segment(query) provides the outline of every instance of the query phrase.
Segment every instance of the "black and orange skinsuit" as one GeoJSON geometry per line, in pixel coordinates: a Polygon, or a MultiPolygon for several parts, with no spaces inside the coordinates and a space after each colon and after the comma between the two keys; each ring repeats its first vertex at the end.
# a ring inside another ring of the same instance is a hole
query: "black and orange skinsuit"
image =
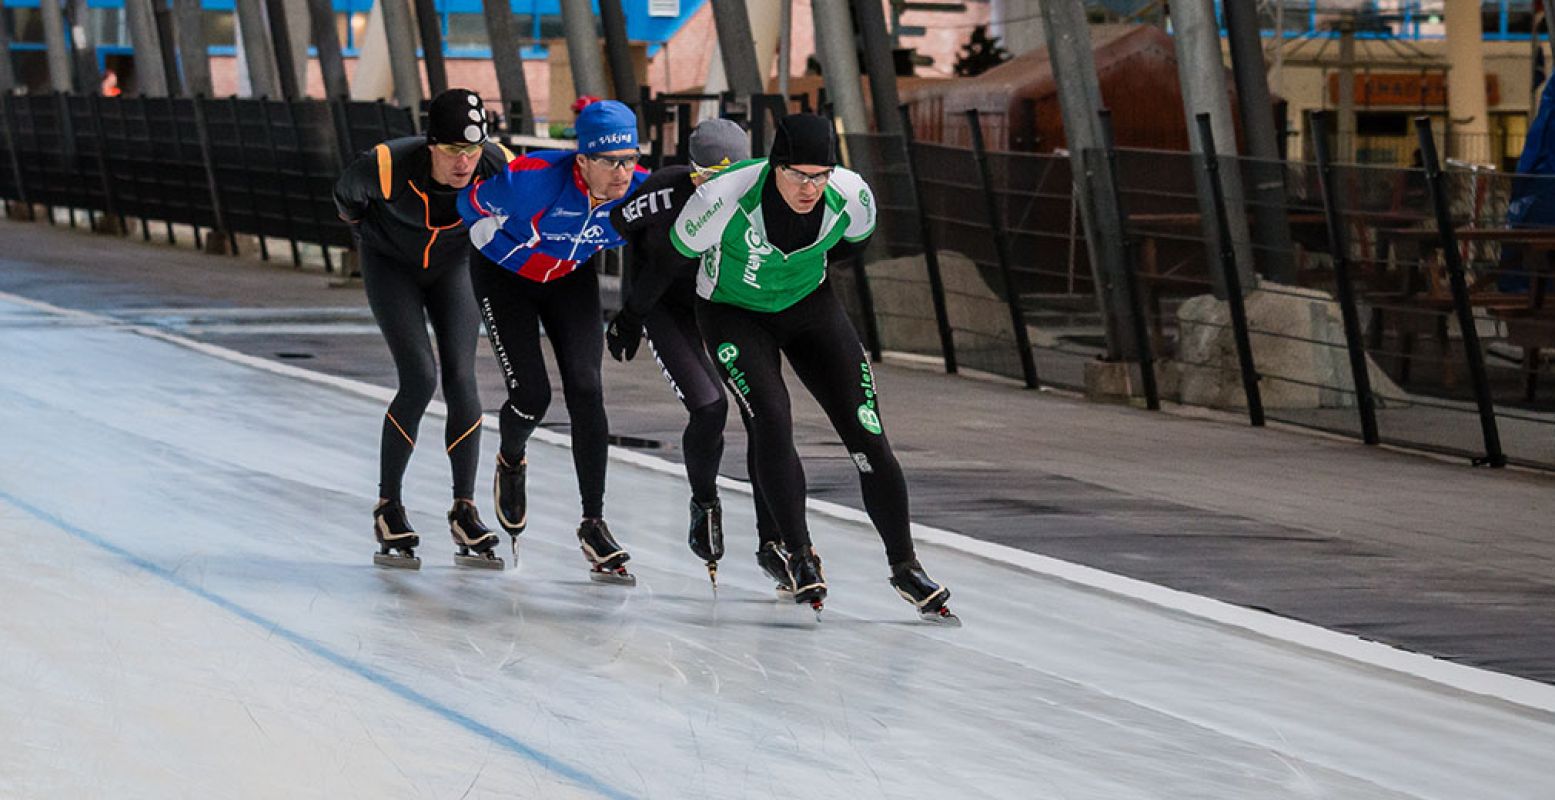
{"type": "MultiPolygon", "coordinates": [[[[403,475],[417,437],[420,420],[437,387],[439,366],[448,413],[444,442],[453,470],[453,497],[472,498],[479,451],[480,408],[474,366],[480,323],[468,270],[469,236],[456,208],[458,190],[432,181],[430,145],[423,136],[389,140],[365,152],[344,170],[333,191],[340,216],[352,225],[358,244],[361,270],[369,303],[395,362],[400,386],[383,420],[379,496],[399,502],[403,475]],[[436,338],[436,359],[425,329],[429,319],[436,338]]],[[[499,144],[488,142],[476,167],[475,180],[503,171],[512,155],[499,144]]]]}

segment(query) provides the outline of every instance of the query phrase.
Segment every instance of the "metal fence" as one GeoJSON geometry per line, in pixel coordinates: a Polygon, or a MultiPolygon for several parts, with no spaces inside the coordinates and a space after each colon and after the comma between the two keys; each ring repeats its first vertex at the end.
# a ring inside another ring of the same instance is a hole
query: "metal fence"
{"type": "MultiPolygon", "coordinates": [[[[1131,301],[1130,324],[1145,336],[1122,347],[1154,358],[1159,394],[1171,401],[1244,412],[1255,425],[1273,419],[1355,437],[1457,454],[1490,464],[1515,463],[1555,468],[1555,315],[1545,301],[1555,266],[1555,179],[1440,166],[1436,135],[1420,131],[1422,169],[1334,163],[1325,139],[1307,160],[1274,162],[1122,148],[1081,153],[1088,172],[1112,174],[1131,301]]],[[[1109,337],[1073,168],[1068,156],[989,152],[975,134],[970,148],[917,142],[892,135],[849,134],[843,158],[867,178],[880,212],[879,230],[864,258],[833,266],[831,275],[868,346],[937,360],[950,372],[970,369],[1014,378],[1029,386],[1087,387],[1090,368],[1120,349],[1109,337]]],[[[377,142],[413,131],[410,113],[384,104],[246,100],[116,99],[53,95],[0,97],[0,196],[21,212],[43,205],[96,228],[175,238],[175,226],[232,248],[237,233],[254,234],[265,257],[271,242],[287,241],[295,261],[301,245],[348,248],[350,231],[335,216],[330,189],[345,159],[377,142]]],[[[705,114],[733,115],[751,127],[755,153],[763,153],[773,119],[797,105],[779,98],[732,105],[727,96],[657,97],[642,108],[650,163],[684,163],[690,127],[705,114]]],[[[980,121],[969,113],[967,131],[980,132],[980,121]]]]}
{"type": "Polygon", "coordinates": [[[19,206],[14,213],[25,216],[41,205],[52,223],[59,208],[74,227],[81,213],[90,228],[124,231],[130,221],[137,221],[141,237],[151,239],[155,226],[170,241],[176,240],[175,225],[190,228],[198,246],[235,253],[239,234],[255,235],[262,256],[268,259],[271,240],[287,240],[294,263],[300,263],[303,244],[318,245],[327,268],[334,269],[331,249],[351,246],[350,230],[336,215],[331,190],[342,166],[356,153],[386,139],[415,132],[410,112],[380,103],[222,99],[112,98],[56,94],[0,96],[0,149],[0,197],[19,206]]]}

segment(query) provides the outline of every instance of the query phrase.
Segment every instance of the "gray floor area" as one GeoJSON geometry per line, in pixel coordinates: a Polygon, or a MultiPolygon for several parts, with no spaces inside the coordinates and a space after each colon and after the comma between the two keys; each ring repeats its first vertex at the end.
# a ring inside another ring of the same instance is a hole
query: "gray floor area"
{"type": "MultiPolygon", "coordinates": [[[[877,369],[887,429],[909,473],[916,521],[1444,658],[1555,684],[1555,477],[1539,473],[1477,470],[1452,462],[1284,429],[1251,430],[1235,416],[1181,409],[1164,414],[1093,404],[1055,393],[1027,391],[998,382],[949,377],[905,363],[890,362],[877,369]]],[[[184,250],[26,224],[0,222],[0,291],[161,327],[250,354],[391,387],[394,375],[386,350],[372,330],[360,289],[328,287],[325,277],[280,265],[206,257],[184,250]]],[[[613,434],[659,444],[651,452],[677,459],[681,413],[649,360],[605,365],[613,434]]],[[[813,496],[858,507],[856,476],[815,406],[795,390],[797,427],[813,496]]],[[[742,436],[732,424],[725,474],[744,477],[742,436]]],[[[481,390],[488,410],[501,402],[495,367],[484,361],[481,390]]],[[[631,513],[612,492],[606,514],[627,521],[631,513]]],[[[551,426],[564,429],[562,404],[553,403],[551,426]]],[[[740,530],[732,529],[730,551],[741,558],[740,530]]]]}

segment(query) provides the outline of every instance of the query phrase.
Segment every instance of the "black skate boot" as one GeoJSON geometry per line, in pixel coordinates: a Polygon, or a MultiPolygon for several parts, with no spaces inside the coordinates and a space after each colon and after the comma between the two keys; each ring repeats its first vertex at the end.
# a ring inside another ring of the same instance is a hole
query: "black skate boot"
{"type": "Polygon", "coordinates": [[[961,620],[946,607],[951,592],[928,577],[918,561],[914,560],[893,564],[890,582],[901,596],[916,607],[924,620],[958,626],[961,620]]]}
{"type": "Polygon", "coordinates": [[[624,565],[630,558],[629,554],[615,541],[603,519],[584,519],[577,530],[581,550],[592,566],[590,576],[593,581],[632,586],[636,584],[636,578],[627,571],[624,565]]]}
{"type": "Polygon", "coordinates": [[[496,513],[499,524],[512,538],[512,545],[515,561],[517,557],[517,538],[527,526],[527,510],[526,485],[527,459],[522,459],[515,465],[509,465],[499,452],[494,481],[494,497],[496,513]]]}
{"type": "Polygon", "coordinates": [[[791,600],[793,596],[793,583],[787,567],[787,554],[780,542],[770,541],[761,543],[756,555],[757,563],[776,584],[776,590],[779,598],[791,600]]]}
{"type": "Polygon", "coordinates": [[[499,535],[486,527],[481,520],[475,505],[471,500],[457,499],[447,515],[451,535],[457,548],[454,560],[457,566],[501,570],[505,567],[504,560],[493,552],[499,540],[499,535]]]}
{"type": "Polygon", "coordinates": [[[375,537],[381,549],[374,556],[374,564],[382,567],[420,569],[420,559],[414,555],[414,548],[419,546],[419,538],[408,522],[403,505],[398,502],[383,500],[373,510],[375,537]]]}
{"type": "Polygon", "coordinates": [[[688,536],[688,544],[694,554],[705,562],[714,591],[717,589],[717,564],[724,554],[723,534],[721,526],[721,502],[716,499],[705,505],[693,499],[690,504],[691,521],[688,536]]]}
{"type": "Polygon", "coordinates": [[[805,550],[791,554],[788,558],[787,569],[793,589],[793,598],[796,603],[808,603],[819,617],[827,591],[819,560],[812,547],[805,550]]]}

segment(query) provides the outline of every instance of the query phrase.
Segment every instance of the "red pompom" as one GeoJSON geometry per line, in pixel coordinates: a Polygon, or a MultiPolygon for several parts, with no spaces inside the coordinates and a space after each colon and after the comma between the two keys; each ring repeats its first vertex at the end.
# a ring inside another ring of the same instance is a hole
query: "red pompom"
{"type": "Polygon", "coordinates": [[[571,109],[575,114],[580,112],[589,105],[601,101],[601,98],[588,95],[581,96],[572,104],[571,109]]]}

